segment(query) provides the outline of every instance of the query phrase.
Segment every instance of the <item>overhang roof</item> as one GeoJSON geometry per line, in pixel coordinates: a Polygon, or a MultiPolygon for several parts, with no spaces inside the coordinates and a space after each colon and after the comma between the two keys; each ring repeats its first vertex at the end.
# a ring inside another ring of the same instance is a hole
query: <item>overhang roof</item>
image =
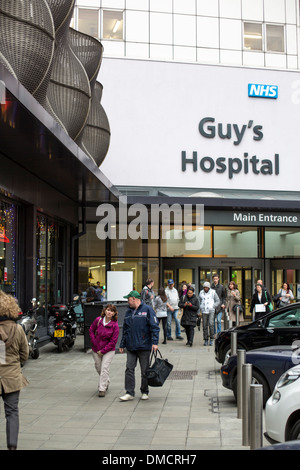
{"type": "Polygon", "coordinates": [[[6,90],[6,104],[0,107],[0,149],[5,156],[76,203],[81,205],[84,200],[88,206],[90,203],[117,202],[120,193],[105,176],[92,159],[85,154],[63,129],[16,79],[0,64],[0,80],[4,83],[6,90]]]}

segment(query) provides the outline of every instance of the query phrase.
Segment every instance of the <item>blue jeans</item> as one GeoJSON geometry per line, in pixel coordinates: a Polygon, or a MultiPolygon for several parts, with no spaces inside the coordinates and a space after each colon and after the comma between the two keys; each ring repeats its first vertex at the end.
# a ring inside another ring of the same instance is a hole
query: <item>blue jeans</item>
{"type": "Polygon", "coordinates": [[[175,322],[175,333],[176,337],[177,337],[181,336],[181,332],[180,323],[179,319],[177,318],[178,312],[179,309],[174,309],[174,311],[168,310],[167,311],[167,338],[171,337],[171,330],[172,318],[174,318],[175,322]]]}
{"type": "Polygon", "coordinates": [[[218,333],[221,332],[221,325],[222,315],[223,311],[221,310],[217,315],[215,319],[217,324],[217,329],[215,323],[214,324],[214,333],[218,333]]]}

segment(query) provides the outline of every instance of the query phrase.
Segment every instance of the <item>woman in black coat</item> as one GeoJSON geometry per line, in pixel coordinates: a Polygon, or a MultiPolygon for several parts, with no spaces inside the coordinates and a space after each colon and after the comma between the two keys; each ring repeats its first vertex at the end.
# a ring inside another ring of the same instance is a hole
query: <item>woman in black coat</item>
{"type": "Polygon", "coordinates": [[[261,284],[256,284],[256,287],[255,292],[252,298],[250,309],[251,314],[252,313],[254,309],[255,315],[255,320],[259,319],[262,316],[269,312],[270,310],[269,306],[272,300],[270,299],[266,290],[262,288],[261,284]],[[259,309],[264,311],[256,311],[256,305],[259,305],[264,306],[259,309]]]}
{"type": "Polygon", "coordinates": [[[199,301],[194,293],[194,289],[192,286],[188,286],[187,294],[181,297],[179,303],[179,307],[183,309],[183,312],[181,320],[181,324],[185,329],[187,337],[187,345],[192,346],[193,342],[194,335],[194,331],[196,324],[198,316],[198,312],[200,308],[199,301]]]}

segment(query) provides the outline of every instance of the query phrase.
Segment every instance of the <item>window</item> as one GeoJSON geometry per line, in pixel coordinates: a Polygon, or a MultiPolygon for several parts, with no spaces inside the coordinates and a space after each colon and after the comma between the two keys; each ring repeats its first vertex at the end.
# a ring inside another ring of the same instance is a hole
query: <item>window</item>
{"type": "Polygon", "coordinates": [[[253,23],[245,22],[244,25],[244,48],[250,50],[262,50],[262,24],[258,23],[253,23]]]}
{"type": "Polygon", "coordinates": [[[103,19],[102,38],[104,39],[119,40],[123,40],[123,11],[103,10],[103,19]]]}
{"type": "Polygon", "coordinates": [[[99,15],[98,10],[94,9],[87,9],[79,8],[78,11],[78,30],[83,33],[87,34],[94,37],[99,37],[99,18],[98,20],[99,15]]]}
{"type": "Polygon", "coordinates": [[[300,233],[299,229],[293,228],[289,229],[271,228],[265,228],[265,258],[291,258],[300,257],[300,233]]]}
{"type": "Polygon", "coordinates": [[[255,258],[258,256],[258,234],[256,228],[248,227],[214,227],[214,257],[255,258]]]}
{"type": "Polygon", "coordinates": [[[279,25],[273,25],[267,24],[266,27],[266,40],[267,42],[266,47],[267,51],[278,52],[284,52],[285,48],[284,47],[284,27],[279,25]]]}
{"type": "Polygon", "coordinates": [[[265,24],[265,31],[263,31],[263,27],[262,23],[246,22],[244,24],[244,49],[249,50],[263,51],[270,52],[285,52],[284,35],[284,25],[265,24]]]}
{"type": "Polygon", "coordinates": [[[17,208],[14,204],[10,204],[0,201],[0,289],[12,295],[16,295],[16,258],[17,236],[17,208]]]}

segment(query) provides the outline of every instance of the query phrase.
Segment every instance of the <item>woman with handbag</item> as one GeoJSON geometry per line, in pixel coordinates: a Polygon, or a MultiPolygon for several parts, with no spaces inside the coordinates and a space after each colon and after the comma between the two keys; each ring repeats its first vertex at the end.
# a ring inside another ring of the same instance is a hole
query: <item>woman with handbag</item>
{"type": "Polygon", "coordinates": [[[112,360],[115,354],[115,349],[119,334],[119,328],[117,319],[118,317],[117,307],[109,303],[101,313],[101,316],[96,318],[92,324],[89,331],[92,344],[92,352],[95,363],[96,370],[99,375],[99,382],[98,386],[99,392],[99,397],[104,397],[108,388],[110,382],[109,375],[109,371],[112,360]]]}
{"type": "Polygon", "coordinates": [[[154,300],[154,309],[156,313],[156,317],[158,318],[160,324],[161,320],[162,322],[163,331],[164,337],[164,342],[163,340],[162,344],[166,344],[167,342],[167,310],[170,306],[167,302],[167,296],[164,288],[160,288],[158,292],[158,294],[154,300]]]}
{"type": "Polygon", "coordinates": [[[263,288],[261,284],[257,283],[256,286],[255,292],[253,295],[250,307],[250,313],[252,314],[254,310],[255,316],[255,320],[259,319],[261,317],[270,311],[271,298],[268,295],[267,291],[263,288]]]}
{"type": "Polygon", "coordinates": [[[286,306],[291,303],[291,300],[294,300],[294,296],[292,291],[288,283],[283,283],[281,288],[278,293],[279,297],[279,307],[283,307],[286,306]]]}
{"type": "Polygon", "coordinates": [[[200,307],[199,301],[197,296],[195,295],[193,286],[189,286],[187,290],[187,294],[181,297],[179,303],[179,307],[183,308],[183,312],[181,320],[181,324],[185,329],[187,337],[187,345],[192,346],[194,337],[194,330],[196,326],[197,322],[198,314],[200,307]]]}
{"type": "MultiPolygon", "coordinates": [[[[241,304],[241,298],[240,293],[237,287],[237,284],[233,281],[231,281],[228,286],[228,288],[226,300],[226,309],[228,313],[229,317],[229,320],[236,322],[236,313],[237,305],[240,306],[241,304]]],[[[243,321],[244,321],[244,319],[242,309],[239,309],[239,323],[243,321]]]]}

